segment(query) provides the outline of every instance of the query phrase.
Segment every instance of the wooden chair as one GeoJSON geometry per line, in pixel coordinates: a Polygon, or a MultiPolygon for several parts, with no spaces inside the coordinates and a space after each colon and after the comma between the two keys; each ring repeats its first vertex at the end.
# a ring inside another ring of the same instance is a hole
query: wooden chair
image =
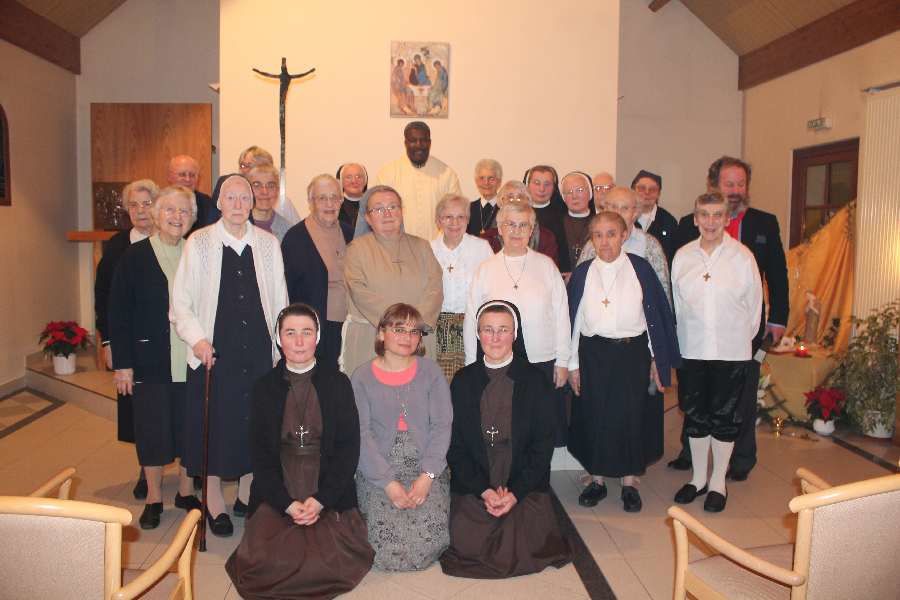
{"type": "Polygon", "coordinates": [[[67,467],[29,494],[30,497],[48,497],[53,490],[58,490],[56,497],[59,499],[69,499],[71,490],[72,478],[76,471],[75,467],[67,467]]]}
{"type": "Polygon", "coordinates": [[[169,547],[155,563],[123,586],[121,562],[122,548],[122,527],[132,522],[132,514],[126,509],[93,503],[51,498],[0,496],[0,563],[5,574],[0,579],[0,598],[30,598],[126,600],[140,596],[152,588],[155,597],[167,585],[172,588],[161,597],[188,600],[192,598],[191,571],[191,551],[201,511],[193,510],[185,517],[169,547]],[[177,560],[177,574],[168,572],[177,560]]]}
{"type": "Polygon", "coordinates": [[[804,493],[789,501],[789,509],[797,515],[797,530],[795,543],[743,550],[717,535],[681,508],[673,506],[667,510],[674,523],[676,543],[676,565],[674,599],[686,599],[686,592],[699,599],[792,599],[897,598],[900,593],[900,571],[897,567],[900,554],[900,473],[834,487],[803,468],[797,472],[804,493]],[[688,563],[688,531],[721,554],[688,563]]]}

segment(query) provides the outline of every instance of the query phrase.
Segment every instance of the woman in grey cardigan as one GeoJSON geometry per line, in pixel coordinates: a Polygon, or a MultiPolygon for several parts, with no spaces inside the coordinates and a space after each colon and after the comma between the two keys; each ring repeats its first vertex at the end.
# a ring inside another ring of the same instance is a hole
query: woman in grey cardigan
{"type": "Polygon", "coordinates": [[[389,307],[378,323],[375,345],[376,358],[358,367],[351,378],[360,421],[361,445],[357,485],[360,509],[367,521],[369,542],[376,551],[375,566],[384,570],[421,570],[431,565],[448,545],[449,485],[446,456],[450,441],[452,422],[452,408],[449,388],[440,368],[433,360],[422,357],[424,350],[422,339],[426,327],[419,312],[410,305],[399,303],[389,307]]]}

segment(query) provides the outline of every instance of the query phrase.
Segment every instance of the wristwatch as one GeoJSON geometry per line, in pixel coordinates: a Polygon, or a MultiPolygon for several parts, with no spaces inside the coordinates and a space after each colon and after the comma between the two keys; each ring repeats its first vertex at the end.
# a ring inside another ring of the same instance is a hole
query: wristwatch
{"type": "Polygon", "coordinates": [[[433,480],[434,480],[436,476],[435,473],[425,471],[427,472],[423,472],[424,475],[433,480]]]}

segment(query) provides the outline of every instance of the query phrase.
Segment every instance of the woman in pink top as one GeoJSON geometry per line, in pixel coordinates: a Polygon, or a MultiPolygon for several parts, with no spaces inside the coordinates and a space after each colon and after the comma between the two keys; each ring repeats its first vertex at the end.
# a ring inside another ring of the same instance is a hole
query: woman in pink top
{"type": "Polygon", "coordinates": [[[449,446],[452,422],[452,411],[449,388],[441,368],[433,360],[424,357],[422,337],[429,332],[419,312],[410,305],[399,303],[389,307],[378,323],[375,344],[376,357],[357,368],[351,378],[360,419],[361,447],[357,478],[360,509],[368,523],[369,542],[376,551],[375,566],[384,570],[421,570],[432,564],[448,545],[449,474],[446,470],[446,454],[449,446]]]}

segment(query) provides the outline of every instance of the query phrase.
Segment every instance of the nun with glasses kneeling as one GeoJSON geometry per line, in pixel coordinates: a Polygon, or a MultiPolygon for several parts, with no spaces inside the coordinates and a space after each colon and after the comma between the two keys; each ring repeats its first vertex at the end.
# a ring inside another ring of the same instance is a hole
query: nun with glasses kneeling
{"type": "Polygon", "coordinates": [[[450,546],[440,559],[443,573],[453,576],[479,578],[503,578],[539,572],[549,566],[560,567],[571,561],[570,550],[560,530],[550,497],[550,465],[554,447],[555,407],[550,400],[554,389],[542,372],[528,362],[522,337],[518,310],[512,303],[494,299],[482,305],[475,314],[479,348],[477,360],[456,373],[451,386],[454,419],[447,458],[451,474],[450,546]]]}
{"type": "Polygon", "coordinates": [[[242,541],[225,566],[240,596],[246,599],[279,598],[332,598],[353,589],[372,567],[374,552],[367,540],[367,528],[357,508],[357,495],[354,477],[359,457],[360,441],[359,421],[350,380],[330,364],[317,365],[315,353],[320,336],[320,318],[310,306],[298,303],[281,310],[277,323],[277,338],[284,358],[254,385],[250,425],[251,451],[254,475],[249,504],[249,518],[242,541]]]}

